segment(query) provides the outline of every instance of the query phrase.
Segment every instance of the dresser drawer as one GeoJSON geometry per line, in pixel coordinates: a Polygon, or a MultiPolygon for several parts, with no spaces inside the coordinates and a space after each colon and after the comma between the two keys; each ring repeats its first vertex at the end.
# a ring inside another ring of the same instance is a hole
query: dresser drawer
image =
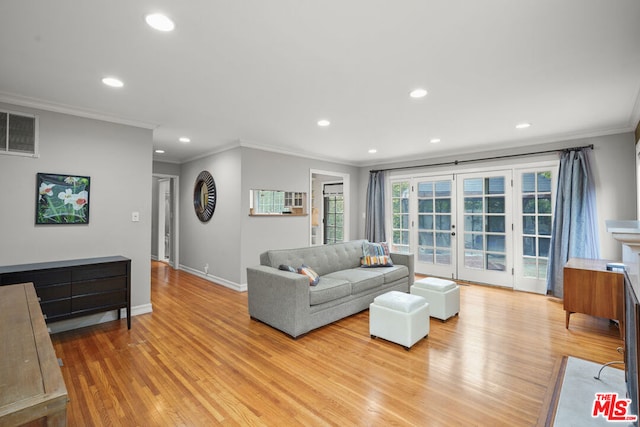
{"type": "Polygon", "coordinates": [[[83,280],[104,278],[118,276],[125,276],[127,273],[127,264],[124,262],[116,262],[112,263],[106,263],[72,268],[72,279],[74,282],[83,280]]]}
{"type": "Polygon", "coordinates": [[[127,302],[127,295],[125,290],[109,292],[95,294],[91,294],[84,296],[73,297],[71,307],[73,312],[85,311],[89,310],[98,309],[103,307],[116,306],[124,307],[127,302]]]}
{"type": "Polygon", "coordinates": [[[48,286],[38,287],[36,290],[37,295],[42,303],[53,300],[67,298],[71,298],[71,285],[67,283],[67,284],[48,286]]]}
{"type": "Polygon", "coordinates": [[[0,279],[2,285],[32,282],[37,291],[39,287],[44,286],[67,283],[71,282],[71,272],[67,269],[52,269],[50,270],[24,271],[23,272],[9,273],[2,275],[0,279]]]}
{"type": "Polygon", "coordinates": [[[88,294],[99,293],[118,290],[126,290],[127,286],[127,281],[126,277],[113,277],[113,278],[94,280],[73,283],[73,296],[79,296],[88,294]]]}
{"type": "Polygon", "coordinates": [[[44,316],[47,321],[48,322],[55,319],[56,317],[65,315],[69,315],[71,308],[71,299],[64,299],[66,300],[61,300],[46,302],[41,302],[40,306],[44,316]]]}

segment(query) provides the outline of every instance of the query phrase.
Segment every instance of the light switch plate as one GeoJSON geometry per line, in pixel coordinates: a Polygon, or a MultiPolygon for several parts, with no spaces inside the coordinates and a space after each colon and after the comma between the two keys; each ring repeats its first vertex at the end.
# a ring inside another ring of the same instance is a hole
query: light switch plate
{"type": "Polygon", "coordinates": [[[139,220],[139,212],[132,212],[132,214],[131,218],[132,222],[138,222],[139,220]]]}

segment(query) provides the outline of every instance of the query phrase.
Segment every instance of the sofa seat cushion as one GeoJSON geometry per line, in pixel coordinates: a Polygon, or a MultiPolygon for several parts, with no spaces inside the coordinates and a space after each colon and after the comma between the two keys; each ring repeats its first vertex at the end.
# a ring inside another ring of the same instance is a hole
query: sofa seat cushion
{"type": "Polygon", "coordinates": [[[390,283],[406,277],[409,275],[409,269],[404,265],[395,265],[391,267],[370,267],[365,271],[370,271],[377,272],[383,275],[384,283],[390,283]]]}
{"type": "Polygon", "coordinates": [[[351,294],[351,283],[345,279],[333,278],[322,275],[317,285],[309,288],[309,299],[310,306],[316,305],[348,296],[351,294]]]}
{"type": "Polygon", "coordinates": [[[353,295],[379,287],[384,283],[384,278],[383,274],[372,269],[353,268],[353,269],[340,270],[323,276],[328,278],[344,280],[350,282],[352,287],[351,291],[353,295]]]}

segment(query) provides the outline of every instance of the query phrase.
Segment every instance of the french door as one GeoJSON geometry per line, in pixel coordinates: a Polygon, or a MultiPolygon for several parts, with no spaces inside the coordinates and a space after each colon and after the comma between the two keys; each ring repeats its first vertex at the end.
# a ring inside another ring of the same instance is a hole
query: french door
{"type": "Polygon", "coordinates": [[[415,272],[423,274],[428,274],[444,277],[455,278],[456,262],[455,215],[454,207],[456,187],[452,175],[448,175],[396,181],[392,182],[392,247],[393,251],[410,252],[416,254],[415,263],[415,272]]]}
{"type": "Polygon", "coordinates": [[[458,279],[509,287],[513,287],[513,267],[511,195],[511,171],[498,171],[494,172],[472,173],[458,175],[458,223],[462,225],[458,233],[461,242],[458,246],[458,279]]]}
{"type": "Polygon", "coordinates": [[[390,179],[391,200],[390,240],[392,251],[415,254],[415,269],[417,273],[507,287],[529,292],[546,293],[546,277],[555,197],[557,162],[541,162],[527,168],[464,173],[454,175],[420,176],[390,179]]]}

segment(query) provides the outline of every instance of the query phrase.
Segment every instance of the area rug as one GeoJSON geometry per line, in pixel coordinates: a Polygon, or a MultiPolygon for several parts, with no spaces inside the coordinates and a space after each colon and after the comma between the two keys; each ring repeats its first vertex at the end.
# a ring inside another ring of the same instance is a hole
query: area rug
{"type": "Polygon", "coordinates": [[[596,399],[596,394],[604,394],[616,393],[619,399],[626,399],[626,387],[624,370],[618,368],[622,365],[616,365],[604,368],[600,375],[600,379],[595,379],[602,365],[574,357],[564,357],[551,405],[556,408],[555,413],[552,411],[547,418],[546,426],[563,427],[610,426],[625,427],[632,424],[626,421],[610,421],[604,414],[606,405],[601,405],[596,417],[592,416],[596,399]]]}

